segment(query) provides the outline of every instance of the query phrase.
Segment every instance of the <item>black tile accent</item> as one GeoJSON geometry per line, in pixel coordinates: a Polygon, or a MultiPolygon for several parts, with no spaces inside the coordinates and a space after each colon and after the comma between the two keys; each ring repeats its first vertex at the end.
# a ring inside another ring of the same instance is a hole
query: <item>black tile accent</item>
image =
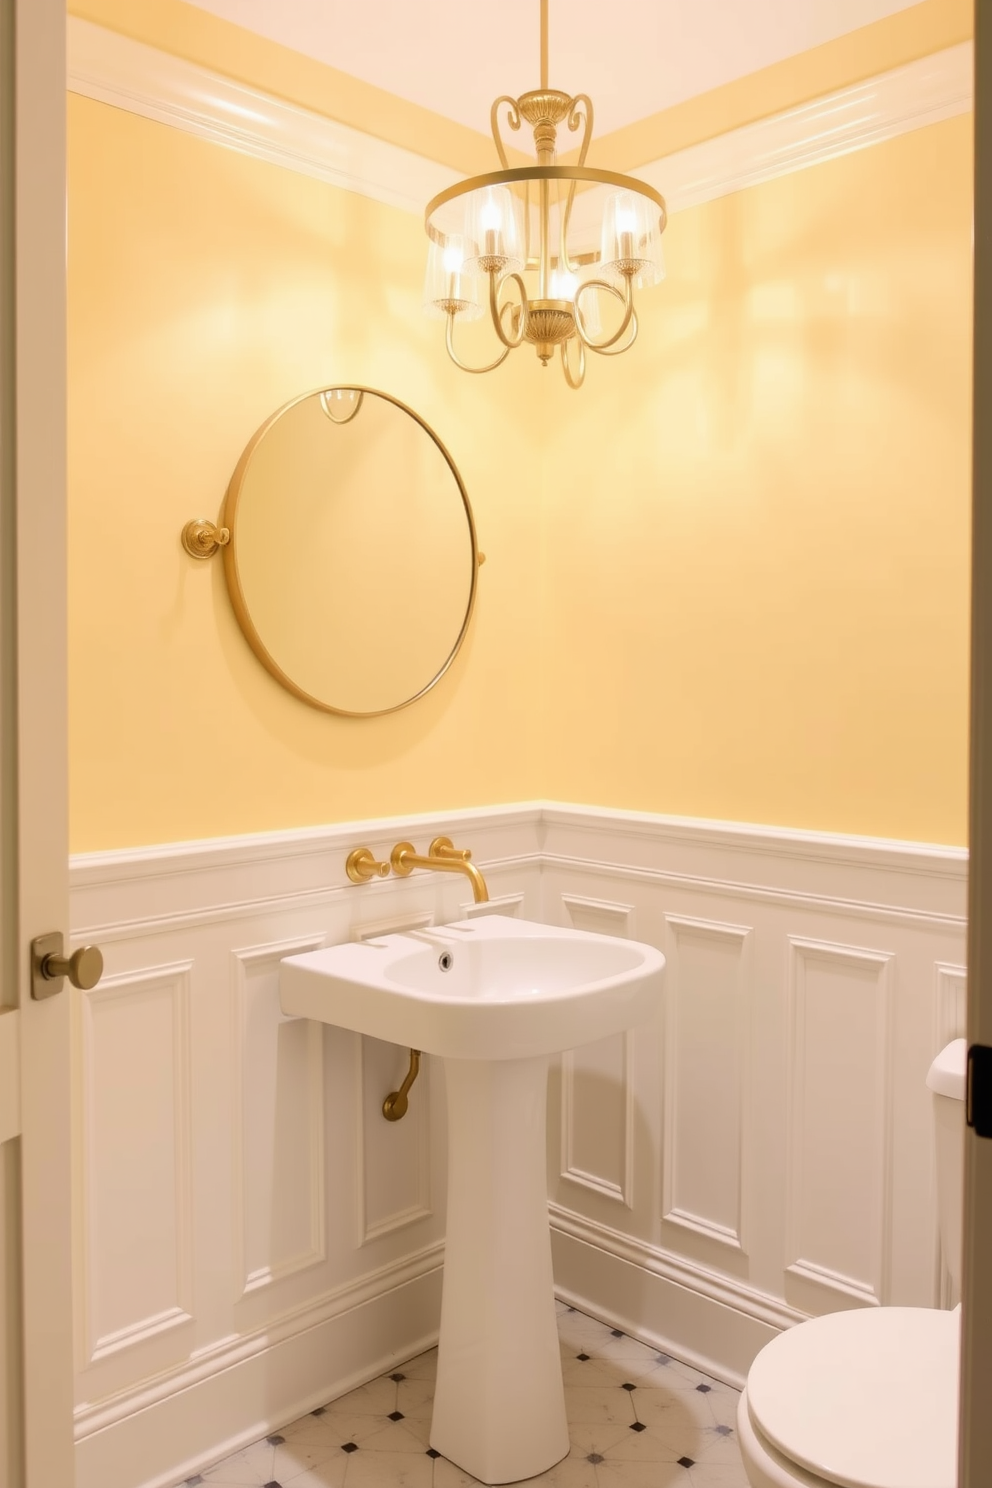
{"type": "Polygon", "coordinates": [[[588,1361],[590,1357],[587,1353],[582,1352],[576,1356],[577,1360],[584,1362],[588,1361]]]}
{"type": "Polygon", "coordinates": [[[623,1331],[618,1329],[614,1329],[610,1331],[612,1336],[616,1338],[620,1338],[624,1336],[623,1331]]]}
{"type": "Polygon", "coordinates": [[[426,1451],[426,1455],[433,1459],[438,1459],[441,1455],[436,1449],[429,1447],[426,1451]]]}
{"type": "Polygon", "coordinates": [[[687,1469],[695,1465],[694,1460],[687,1456],[677,1459],[679,1465],[680,1465],[687,1469]]]}
{"type": "Polygon", "coordinates": [[[282,1435],[275,1434],[266,1437],[267,1444],[274,1446],[284,1445],[285,1439],[282,1435]]]}
{"type": "Polygon", "coordinates": [[[318,1407],[309,1414],[318,1417],[322,1416],[325,1412],[325,1407],[318,1407]]]}
{"type": "Polygon", "coordinates": [[[710,1393],[712,1388],[709,1384],[701,1383],[695,1387],[698,1392],[703,1393],[710,1393]]]}
{"type": "Polygon", "coordinates": [[[636,1388],[635,1384],[628,1382],[624,1382],[621,1387],[625,1390],[629,1392],[633,1392],[636,1388]]]}
{"type": "Polygon", "coordinates": [[[342,1450],[347,1453],[351,1453],[358,1450],[358,1444],[352,1441],[349,1441],[342,1444],[342,1450]]]}
{"type": "Polygon", "coordinates": [[[264,1485],[264,1488],[281,1488],[281,1485],[276,1480],[272,1480],[264,1485]]]}
{"type": "Polygon", "coordinates": [[[733,1434],[732,1428],[725,1425],[717,1425],[714,1429],[719,1434],[723,1436],[729,1436],[733,1434]]]}
{"type": "Polygon", "coordinates": [[[642,1423],[636,1421],[629,1426],[631,1430],[639,1433],[646,1429],[646,1426],[642,1423]]]}
{"type": "Polygon", "coordinates": [[[197,1485],[203,1484],[204,1480],[201,1475],[196,1475],[186,1480],[185,1488],[197,1488],[197,1485]]]}
{"type": "Polygon", "coordinates": [[[592,1464],[598,1464],[604,1461],[604,1457],[600,1454],[596,1452],[593,1452],[588,1455],[586,1460],[592,1464]]]}
{"type": "Polygon", "coordinates": [[[403,1381],[406,1377],[403,1373],[397,1372],[390,1375],[389,1378],[393,1381],[398,1383],[403,1381]]]}
{"type": "Polygon", "coordinates": [[[658,1353],[656,1356],[657,1362],[662,1365],[668,1365],[671,1361],[671,1357],[663,1353],[658,1353]]]}
{"type": "Polygon", "coordinates": [[[392,1412],[388,1414],[388,1419],[395,1422],[404,1419],[403,1413],[398,1410],[392,1412]]]}

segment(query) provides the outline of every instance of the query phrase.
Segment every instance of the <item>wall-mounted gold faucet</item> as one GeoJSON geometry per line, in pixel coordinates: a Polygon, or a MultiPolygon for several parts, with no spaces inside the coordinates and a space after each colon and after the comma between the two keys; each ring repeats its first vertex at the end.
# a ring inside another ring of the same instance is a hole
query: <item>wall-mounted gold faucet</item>
{"type": "Polygon", "coordinates": [[[387,877],[390,871],[390,863],[377,861],[369,847],[360,847],[352,850],[346,861],[346,872],[350,881],[356,883],[366,883],[377,877],[387,877]]]}
{"type": "Polygon", "coordinates": [[[408,876],[416,867],[447,872],[459,872],[468,877],[472,885],[475,903],[488,902],[489,897],[487,887],[481,871],[472,863],[470,850],[456,850],[449,837],[439,836],[431,842],[426,856],[418,854],[412,843],[400,842],[392,850],[390,861],[394,873],[401,877],[408,876]]]}
{"type": "MultiPolygon", "coordinates": [[[[426,856],[418,854],[410,842],[399,842],[393,849],[388,863],[378,861],[368,847],[353,848],[346,861],[346,870],[349,880],[355,883],[366,883],[377,877],[386,877],[391,869],[398,877],[406,877],[416,868],[461,873],[471,881],[475,903],[489,902],[488,890],[482,873],[471,861],[471,851],[455,849],[450,838],[441,835],[431,842],[426,856]]],[[[421,1051],[411,1049],[409,1070],[399,1090],[388,1094],[383,1103],[382,1114],[388,1121],[397,1121],[407,1113],[409,1092],[420,1070],[421,1051]]]]}

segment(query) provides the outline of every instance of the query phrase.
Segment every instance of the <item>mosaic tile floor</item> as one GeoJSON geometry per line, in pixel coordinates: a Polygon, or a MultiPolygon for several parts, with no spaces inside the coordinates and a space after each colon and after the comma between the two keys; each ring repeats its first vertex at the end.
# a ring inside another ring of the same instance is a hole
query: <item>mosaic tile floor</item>
{"type": "MultiPolygon", "coordinates": [[[[529,1483],[559,1488],[748,1488],[734,1432],[738,1393],[584,1315],[558,1304],[564,1385],[571,1441],[569,1457],[529,1483]]],[[[216,1485],[220,1488],[471,1488],[476,1480],[428,1448],[436,1359],[435,1349],[335,1401],[178,1486],[216,1485]]]]}

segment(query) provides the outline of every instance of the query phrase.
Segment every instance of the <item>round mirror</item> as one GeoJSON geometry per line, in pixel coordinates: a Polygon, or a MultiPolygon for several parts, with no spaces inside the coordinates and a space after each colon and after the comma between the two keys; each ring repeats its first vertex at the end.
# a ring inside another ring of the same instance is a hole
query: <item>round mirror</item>
{"type": "Polygon", "coordinates": [[[474,602],[479,561],[472,513],[459,473],[436,435],[416,414],[392,397],[370,389],[343,387],[314,391],[287,404],[261,427],[241,457],[228,491],[221,520],[231,533],[224,554],[227,583],[240,625],[261,662],[294,695],[327,712],[370,717],[404,707],[427,691],[447,669],[464,639],[474,602]]]}

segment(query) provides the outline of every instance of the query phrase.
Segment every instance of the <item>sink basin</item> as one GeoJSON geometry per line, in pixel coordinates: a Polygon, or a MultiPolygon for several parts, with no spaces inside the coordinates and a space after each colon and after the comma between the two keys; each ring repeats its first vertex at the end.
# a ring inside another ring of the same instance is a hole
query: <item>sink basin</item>
{"type": "Polygon", "coordinates": [[[448,1110],[448,1200],[438,1366],[430,1440],[432,1448],[485,1484],[508,1483],[542,1474],[570,1452],[554,1303],[547,1202],[546,1123],[548,1058],[553,1053],[606,1037],[649,1020],[659,1007],[665,957],[649,945],[495,915],[333,947],[288,958],[281,963],[280,993],[283,1010],[443,1057],[448,1110]]]}
{"type": "Polygon", "coordinates": [[[551,1054],[602,1038],[650,1018],[656,1006],[665,957],[655,948],[635,942],[489,914],[430,930],[384,936],[377,940],[333,946],[289,958],[283,962],[280,983],[282,1010],[449,1058],[512,1059],[551,1054]]]}

